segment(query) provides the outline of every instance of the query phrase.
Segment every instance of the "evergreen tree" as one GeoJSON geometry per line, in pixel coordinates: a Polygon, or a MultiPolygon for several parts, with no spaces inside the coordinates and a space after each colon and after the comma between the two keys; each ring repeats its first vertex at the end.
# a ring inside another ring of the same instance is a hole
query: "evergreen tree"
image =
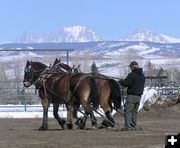
{"type": "Polygon", "coordinates": [[[93,64],[91,66],[91,72],[94,74],[98,74],[98,67],[97,69],[96,65],[94,61],[93,64]]]}

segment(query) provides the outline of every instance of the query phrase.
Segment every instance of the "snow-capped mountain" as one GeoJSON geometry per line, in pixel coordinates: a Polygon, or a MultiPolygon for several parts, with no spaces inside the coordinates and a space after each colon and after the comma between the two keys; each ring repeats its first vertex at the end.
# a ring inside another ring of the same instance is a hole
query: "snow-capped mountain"
{"type": "Polygon", "coordinates": [[[166,35],[158,33],[156,33],[152,31],[143,29],[140,29],[131,34],[125,37],[123,37],[119,40],[124,41],[145,41],[150,42],[165,43],[180,43],[180,39],[174,38],[175,37],[170,37],[166,35]]]}
{"type": "MultiPolygon", "coordinates": [[[[58,42],[83,42],[98,41],[102,41],[103,39],[103,37],[102,37],[94,31],[84,26],[69,26],[71,27],[66,27],[54,32],[48,33],[40,33],[42,34],[36,33],[31,33],[27,32],[25,33],[17,39],[17,42],[20,43],[38,43],[53,42],[57,43],[58,42]]],[[[140,29],[127,36],[121,38],[120,41],[140,41],[147,42],[166,43],[180,43],[180,39],[168,36],[163,34],[157,33],[154,32],[149,30],[144,29],[140,29]]]]}
{"type": "Polygon", "coordinates": [[[86,27],[82,26],[70,26],[72,27],[67,27],[59,30],[55,32],[39,34],[35,33],[29,33],[27,32],[22,35],[18,40],[17,38],[17,42],[22,43],[35,43],[52,42],[84,42],[95,41],[99,41],[103,39],[98,34],[86,27]]]}

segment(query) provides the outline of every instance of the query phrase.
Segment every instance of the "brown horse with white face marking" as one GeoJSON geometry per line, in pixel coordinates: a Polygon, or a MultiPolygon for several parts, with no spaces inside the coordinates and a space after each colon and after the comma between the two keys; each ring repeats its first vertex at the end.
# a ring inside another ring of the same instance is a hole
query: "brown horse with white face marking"
{"type": "MultiPolygon", "coordinates": [[[[67,108],[72,110],[72,114],[68,114],[68,119],[71,124],[72,122],[72,117],[76,118],[77,120],[77,111],[79,108],[79,106],[81,103],[85,110],[85,114],[90,114],[90,115],[92,119],[92,125],[96,127],[96,120],[93,113],[90,109],[89,98],[91,90],[90,82],[91,80],[87,77],[80,78],[79,75],[80,74],[72,76],[73,75],[68,73],[70,72],[65,73],[63,68],[63,71],[61,65],[65,65],[67,64],[59,63],[56,59],[55,61],[51,68],[49,68],[43,71],[40,76],[36,83],[36,84],[40,84],[41,88],[43,85],[44,90],[46,90],[49,95],[48,98],[51,98],[51,94],[56,101],[53,102],[53,104],[59,104],[58,100],[64,101],[63,103],[68,104],[66,105],[71,105],[66,107],[69,107],[67,108]],[[80,101],[84,100],[83,101],[83,102],[80,101]]],[[[57,105],[55,109],[54,107],[54,112],[58,112],[58,107],[57,105]]],[[[67,69],[71,71],[73,70],[69,69],[67,69]]]]}
{"type": "MultiPolygon", "coordinates": [[[[41,130],[47,130],[48,128],[48,108],[50,103],[54,104],[53,105],[53,112],[54,116],[62,127],[63,128],[65,121],[61,119],[58,115],[58,112],[59,104],[66,104],[67,110],[67,115],[69,123],[67,124],[68,128],[72,128],[72,118],[69,113],[69,104],[71,97],[70,98],[71,92],[69,89],[70,78],[71,78],[68,74],[71,69],[68,65],[62,63],[58,63],[60,62],[56,60],[55,61],[51,68],[49,68],[45,65],[39,62],[37,62],[27,61],[26,66],[24,72],[24,80],[23,82],[25,87],[30,87],[33,83],[35,86],[37,90],[38,88],[40,98],[41,98],[43,109],[43,121],[42,126],[38,129],[41,130]],[[57,66],[58,68],[58,73],[56,70],[57,66]]],[[[77,120],[77,112],[78,108],[76,107],[75,107],[77,102],[75,101],[73,109],[73,118],[74,116],[77,120]]]]}
{"type": "MultiPolygon", "coordinates": [[[[38,80],[41,74],[47,67],[46,65],[39,62],[37,62],[27,61],[26,66],[24,72],[24,78],[23,83],[25,87],[29,87],[34,84],[36,88],[39,92],[39,96],[40,96],[43,108],[43,121],[42,126],[38,129],[41,130],[47,130],[48,128],[48,108],[50,103],[53,103],[53,112],[54,116],[57,120],[58,122],[61,126],[63,128],[65,121],[58,116],[58,110],[59,104],[65,103],[64,102],[64,100],[58,98],[49,93],[47,93],[47,91],[44,87],[44,85],[39,83],[38,83],[37,79],[38,80]]],[[[67,90],[65,90],[61,89],[61,92],[58,93],[66,93],[61,96],[63,99],[63,97],[66,98],[68,93],[67,90]]],[[[66,81],[69,82],[69,80],[67,79],[63,81],[61,85],[63,85],[66,87],[68,87],[66,81]]],[[[48,77],[49,77],[52,75],[50,74],[45,75],[48,77]]],[[[44,76],[43,80],[44,78],[44,84],[46,78],[44,76]]],[[[56,78],[59,79],[59,78],[60,77],[56,78]]],[[[48,86],[50,85],[49,83],[48,86]]],[[[55,83],[54,81],[53,83],[55,83]]]]}

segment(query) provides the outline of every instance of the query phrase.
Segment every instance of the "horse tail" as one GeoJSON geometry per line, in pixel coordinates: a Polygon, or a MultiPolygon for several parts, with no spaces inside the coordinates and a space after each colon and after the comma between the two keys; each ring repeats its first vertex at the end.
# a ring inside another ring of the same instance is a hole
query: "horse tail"
{"type": "Polygon", "coordinates": [[[93,107],[93,108],[97,109],[99,107],[99,103],[100,101],[99,100],[100,96],[100,92],[98,91],[98,87],[97,87],[95,79],[91,78],[90,81],[90,89],[91,89],[89,98],[89,102],[92,103],[93,107]]]}
{"type": "Polygon", "coordinates": [[[109,97],[111,102],[113,102],[114,103],[114,107],[116,110],[121,109],[121,95],[120,86],[118,82],[112,79],[108,80],[108,81],[110,88],[110,97],[109,97]]]}

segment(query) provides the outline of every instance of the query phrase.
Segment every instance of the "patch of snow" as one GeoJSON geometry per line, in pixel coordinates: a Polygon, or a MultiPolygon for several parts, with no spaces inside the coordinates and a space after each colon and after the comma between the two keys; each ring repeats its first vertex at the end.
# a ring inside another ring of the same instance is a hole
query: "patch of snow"
{"type": "Polygon", "coordinates": [[[143,94],[141,98],[139,109],[140,111],[143,107],[144,105],[148,100],[148,103],[153,104],[157,101],[157,97],[158,93],[157,90],[153,89],[155,88],[145,87],[144,90],[143,94]]]}
{"type": "Polygon", "coordinates": [[[161,49],[159,48],[153,48],[143,51],[142,51],[138,54],[141,55],[152,53],[156,51],[159,51],[161,49]]]}

